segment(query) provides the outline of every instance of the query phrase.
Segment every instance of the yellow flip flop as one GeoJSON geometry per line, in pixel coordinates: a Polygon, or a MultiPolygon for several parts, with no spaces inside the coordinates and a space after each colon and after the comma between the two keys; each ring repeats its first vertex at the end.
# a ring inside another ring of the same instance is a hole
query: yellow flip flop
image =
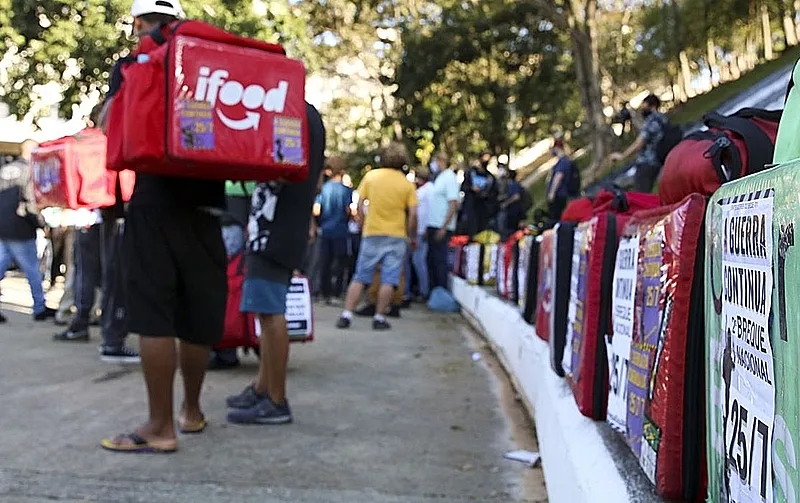
{"type": "Polygon", "coordinates": [[[113,439],[105,439],[101,441],[101,448],[114,452],[131,453],[164,454],[173,453],[177,451],[177,444],[169,446],[162,446],[149,442],[139,435],[135,433],[129,433],[117,437],[113,439]],[[119,443],[125,439],[129,440],[132,443],[119,443]]]}
{"type": "Polygon", "coordinates": [[[204,431],[208,425],[208,421],[204,418],[199,421],[191,423],[186,423],[179,420],[179,429],[180,433],[185,434],[198,434],[204,432],[204,431]]]}

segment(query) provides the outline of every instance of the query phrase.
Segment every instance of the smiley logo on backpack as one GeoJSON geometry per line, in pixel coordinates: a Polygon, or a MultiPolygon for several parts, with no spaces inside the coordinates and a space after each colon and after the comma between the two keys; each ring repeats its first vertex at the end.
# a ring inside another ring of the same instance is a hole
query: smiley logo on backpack
{"type": "Polygon", "coordinates": [[[284,112],[289,85],[287,81],[280,81],[275,88],[267,89],[257,84],[252,84],[245,87],[242,83],[235,80],[229,79],[229,71],[222,69],[212,70],[204,66],[199,68],[199,73],[193,98],[198,101],[206,101],[214,107],[218,100],[222,105],[233,107],[240,104],[247,110],[244,118],[238,119],[229,118],[220,108],[216,109],[217,116],[228,128],[239,131],[251,129],[257,130],[260,123],[261,111],[280,113],[284,112]]]}

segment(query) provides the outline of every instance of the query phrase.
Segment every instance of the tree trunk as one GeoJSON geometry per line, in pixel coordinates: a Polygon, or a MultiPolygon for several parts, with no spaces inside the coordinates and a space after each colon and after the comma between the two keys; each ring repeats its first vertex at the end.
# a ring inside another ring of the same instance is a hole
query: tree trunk
{"type": "Polygon", "coordinates": [[[790,15],[792,19],[793,23],[795,27],[795,36],[800,44],[800,21],[796,21],[798,18],[797,14],[800,13],[800,0],[795,0],[792,4],[792,10],[790,11],[790,15]]]}
{"type": "Polygon", "coordinates": [[[707,41],[707,63],[709,67],[712,86],[715,87],[719,85],[721,76],[718,67],[717,57],[715,44],[710,37],[707,41]]]}
{"type": "Polygon", "coordinates": [[[794,24],[792,17],[793,10],[788,7],[786,0],[780,0],[779,5],[779,13],[782,23],[785,43],[787,48],[797,45],[798,42],[794,24]]]}
{"type": "Polygon", "coordinates": [[[761,7],[761,16],[762,32],[764,47],[764,58],[771,61],[774,57],[773,51],[772,36],[769,13],[767,5],[762,2],[761,7]]]}
{"type": "Polygon", "coordinates": [[[597,33],[597,7],[596,0],[572,0],[570,4],[569,22],[571,27],[571,37],[579,88],[581,93],[591,140],[593,159],[592,165],[590,169],[594,170],[604,161],[609,151],[610,135],[603,109],[599,55],[599,47],[597,33]]]}
{"type": "Polygon", "coordinates": [[[681,51],[679,55],[681,75],[682,79],[681,83],[687,98],[693,98],[696,94],[693,88],[691,70],[688,57],[686,51],[681,51]]]}

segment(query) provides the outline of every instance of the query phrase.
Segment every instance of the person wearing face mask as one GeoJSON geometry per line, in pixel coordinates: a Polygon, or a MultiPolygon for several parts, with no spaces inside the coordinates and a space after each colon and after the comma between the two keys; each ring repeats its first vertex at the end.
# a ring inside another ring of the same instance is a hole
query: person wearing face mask
{"type": "Polygon", "coordinates": [[[482,152],[479,163],[467,170],[461,189],[465,194],[464,202],[468,232],[469,236],[474,236],[480,232],[489,229],[497,209],[498,187],[496,178],[488,170],[488,165],[492,155],[488,152],[482,152]]]}
{"type": "Polygon", "coordinates": [[[447,257],[449,240],[456,228],[460,194],[459,185],[455,171],[449,167],[447,155],[440,152],[434,156],[430,166],[433,181],[427,195],[427,217],[426,221],[427,265],[430,280],[429,291],[437,287],[447,288],[448,278],[448,270],[447,257]]]}
{"type": "Polygon", "coordinates": [[[634,153],[638,153],[635,161],[636,173],[634,183],[634,191],[647,193],[651,192],[662,167],[662,163],[659,159],[659,145],[663,138],[669,125],[669,120],[665,115],[659,112],[661,101],[657,96],[651,94],[644,99],[641,109],[641,113],[645,120],[639,138],[622,153],[617,152],[610,154],[610,158],[614,163],[626,158],[634,153]]]}

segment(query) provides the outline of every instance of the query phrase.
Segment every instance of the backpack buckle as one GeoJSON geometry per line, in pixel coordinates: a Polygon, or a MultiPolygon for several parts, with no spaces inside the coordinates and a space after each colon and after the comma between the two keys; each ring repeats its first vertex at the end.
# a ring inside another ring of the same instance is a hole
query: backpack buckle
{"type": "Polygon", "coordinates": [[[727,136],[723,135],[718,135],[713,143],[703,155],[707,158],[712,158],[719,154],[720,151],[728,149],[732,146],[732,142],[727,136]]]}

